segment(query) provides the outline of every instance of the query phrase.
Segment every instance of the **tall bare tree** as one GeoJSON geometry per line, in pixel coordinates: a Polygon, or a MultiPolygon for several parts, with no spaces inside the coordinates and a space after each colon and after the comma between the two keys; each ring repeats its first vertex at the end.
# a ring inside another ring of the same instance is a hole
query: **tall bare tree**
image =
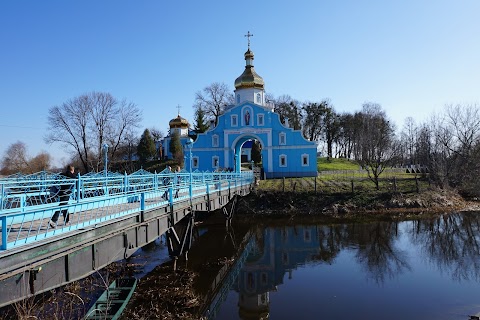
{"type": "Polygon", "coordinates": [[[141,112],[135,104],[124,100],[120,102],[109,93],[91,92],[71,99],[58,106],[54,106],[49,109],[48,122],[49,132],[45,138],[46,143],[59,143],[67,149],[71,149],[82,164],[84,171],[98,170],[102,161],[102,148],[105,142],[109,145],[109,156],[114,158],[128,131],[138,128],[141,120],[141,112]]]}
{"type": "Polygon", "coordinates": [[[405,120],[403,129],[400,135],[401,144],[402,150],[402,154],[403,162],[411,165],[418,164],[417,162],[415,151],[416,153],[416,147],[418,139],[418,130],[415,121],[412,117],[407,117],[405,120]]]}
{"type": "Polygon", "coordinates": [[[311,141],[316,141],[320,140],[322,132],[323,127],[322,116],[324,109],[324,105],[325,101],[318,103],[308,102],[304,104],[302,109],[307,116],[304,119],[303,127],[302,131],[305,138],[311,141]]]}
{"type": "Polygon", "coordinates": [[[208,86],[203,89],[203,92],[197,92],[196,95],[194,107],[197,111],[200,107],[210,119],[215,121],[216,126],[218,122],[218,117],[223,114],[226,106],[234,104],[234,96],[232,92],[225,83],[221,83],[215,82],[208,86]]]}
{"type": "Polygon", "coordinates": [[[458,187],[464,191],[471,194],[479,195],[480,184],[477,177],[480,173],[480,109],[478,105],[468,105],[464,106],[460,105],[447,105],[445,108],[445,114],[432,117],[431,125],[432,137],[432,151],[430,165],[432,178],[434,182],[443,187],[449,186],[454,187],[458,187]]]}
{"type": "Polygon", "coordinates": [[[396,148],[394,132],[394,127],[387,118],[385,113],[379,104],[373,103],[365,103],[362,108],[361,117],[360,138],[358,147],[361,155],[360,162],[362,166],[366,169],[369,177],[375,184],[377,191],[379,188],[379,177],[383,172],[392,162],[396,155],[396,148]]]}

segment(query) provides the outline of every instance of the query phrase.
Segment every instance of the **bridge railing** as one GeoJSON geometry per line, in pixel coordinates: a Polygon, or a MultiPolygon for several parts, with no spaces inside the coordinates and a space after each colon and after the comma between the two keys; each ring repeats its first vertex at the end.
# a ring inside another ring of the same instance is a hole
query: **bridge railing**
{"type": "Polygon", "coordinates": [[[22,180],[8,179],[0,179],[0,224],[1,240],[0,249],[4,250],[54,236],[64,232],[83,228],[107,221],[111,219],[145,210],[150,210],[182,200],[190,199],[241,185],[253,183],[253,174],[249,172],[236,173],[188,172],[183,171],[179,173],[145,173],[138,175],[123,175],[119,174],[78,176],[77,180],[59,176],[55,176],[43,179],[22,180]],[[70,224],[57,224],[54,228],[48,223],[55,212],[68,211],[70,224]],[[70,194],[70,199],[66,205],[58,201],[64,189],[70,194]]]}

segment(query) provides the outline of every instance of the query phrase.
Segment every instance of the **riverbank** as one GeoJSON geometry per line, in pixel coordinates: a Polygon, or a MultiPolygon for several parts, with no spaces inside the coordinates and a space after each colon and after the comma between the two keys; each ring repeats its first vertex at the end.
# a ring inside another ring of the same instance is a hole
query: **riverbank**
{"type": "Polygon", "coordinates": [[[289,192],[262,190],[257,188],[249,195],[240,199],[237,209],[239,215],[251,216],[288,217],[292,218],[296,217],[313,216],[336,220],[381,219],[405,219],[456,211],[480,211],[480,202],[465,199],[454,190],[437,189],[433,188],[419,192],[402,193],[384,192],[367,192],[353,193],[343,192],[326,194],[311,192],[289,192]]]}

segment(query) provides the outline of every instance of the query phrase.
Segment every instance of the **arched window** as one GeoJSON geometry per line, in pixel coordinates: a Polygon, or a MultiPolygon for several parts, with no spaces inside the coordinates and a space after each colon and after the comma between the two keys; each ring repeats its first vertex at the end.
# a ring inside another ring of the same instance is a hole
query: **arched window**
{"type": "Polygon", "coordinates": [[[261,94],[259,93],[257,93],[256,98],[256,102],[259,104],[261,104],[261,94]]]}
{"type": "Polygon", "coordinates": [[[218,147],[219,145],[219,139],[218,135],[213,135],[212,138],[212,146],[214,147],[218,147]]]}
{"type": "Polygon", "coordinates": [[[260,126],[264,126],[264,115],[262,114],[257,114],[257,125],[260,126]]]}
{"type": "Polygon", "coordinates": [[[214,169],[218,169],[219,167],[219,157],[217,156],[213,156],[212,159],[212,168],[214,169]]]}
{"type": "Polygon", "coordinates": [[[282,167],[287,167],[287,156],[285,154],[281,154],[279,157],[279,166],[282,167]]]}
{"type": "Polygon", "coordinates": [[[309,155],[307,154],[302,154],[302,166],[309,166],[309,155]]]}
{"type": "Polygon", "coordinates": [[[196,156],[192,158],[192,168],[198,168],[199,166],[199,158],[200,157],[196,156]]]}
{"type": "Polygon", "coordinates": [[[279,135],[279,145],[286,145],[286,134],[283,132],[282,131],[279,135]]]}

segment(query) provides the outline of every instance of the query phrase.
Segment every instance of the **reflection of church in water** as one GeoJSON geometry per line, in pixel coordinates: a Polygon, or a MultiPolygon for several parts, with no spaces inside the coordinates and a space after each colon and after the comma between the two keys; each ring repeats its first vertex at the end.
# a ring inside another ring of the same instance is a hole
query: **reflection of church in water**
{"type": "Polygon", "coordinates": [[[321,246],[319,242],[319,230],[317,226],[299,226],[295,227],[286,227],[282,229],[274,228],[265,229],[263,235],[256,236],[257,245],[254,250],[250,253],[238,277],[235,290],[239,293],[239,315],[241,319],[269,319],[269,293],[277,290],[277,286],[283,284],[284,280],[284,275],[288,273],[288,279],[292,278],[292,272],[297,266],[313,260],[318,260],[321,246]]]}
{"type": "Polygon", "coordinates": [[[286,177],[317,176],[317,163],[316,159],[317,143],[305,139],[300,131],[289,127],[288,121],[281,123],[279,114],[273,111],[273,105],[265,100],[264,80],[256,72],[253,65],[254,55],[250,48],[250,41],[245,56],[246,65],[244,71],[235,81],[235,104],[226,107],[225,112],[218,119],[216,126],[204,133],[199,134],[192,148],[192,170],[213,171],[223,168],[230,168],[236,171],[240,171],[242,155],[242,147],[246,149],[246,144],[250,143],[255,140],[261,144],[262,164],[266,178],[286,177]]]}

